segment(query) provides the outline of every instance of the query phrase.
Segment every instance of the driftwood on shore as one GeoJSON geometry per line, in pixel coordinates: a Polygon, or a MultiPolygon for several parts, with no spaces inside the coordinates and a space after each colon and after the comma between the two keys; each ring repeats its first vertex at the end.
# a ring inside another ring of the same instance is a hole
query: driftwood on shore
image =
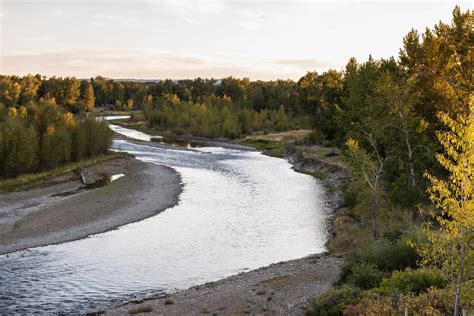
{"type": "Polygon", "coordinates": [[[85,173],[81,170],[83,169],[78,168],[74,170],[74,173],[79,176],[80,179],[82,184],[87,184],[85,173]]]}

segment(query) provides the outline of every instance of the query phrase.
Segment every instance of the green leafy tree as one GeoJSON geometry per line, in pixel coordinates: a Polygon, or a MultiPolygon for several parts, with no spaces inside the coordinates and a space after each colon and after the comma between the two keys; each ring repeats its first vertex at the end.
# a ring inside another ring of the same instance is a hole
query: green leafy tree
{"type": "Polygon", "coordinates": [[[38,141],[37,133],[33,127],[26,125],[25,120],[18,117],[14,118],[10,118],[5,122],[0,124],[0,177],[4,178],[17,176],[17,175],[35,170],[37,165],[38,141]]]}
{"type": "Polygon", "coordinates": [[[289,124],[289,120],[287,116],[284,108],[283,105],[280,105],[280,107],[276,113],[275,116],[275,122],[274,122],[276,130],[280,131],[284,131],[288,129],[289,124]]]}
{"type": "Polygon", "coordinates": [[[378,151],[376,142],[371,134],[367,134],[367,138],[376,154],[375,161],[364,149],[360,147],[357,141],[353,139],[348,139],[346,143],[348,150],[348,162],[353,176],[352,187],[356,190],[358,198],[358,208],[363,212],[368,209],[368,214],[362,214],[370,216],[372,234],[373,240],[378,237],[377,219],[380,212],[380,206],[384,199],[384,192],[382,184],[383,180],[382,178],[385,166],[388,158],[383,159],[378,151]]]}
{"type": "Polygon", "coordinates": [[[460,304],[459,304],[462,292],[463,283],[470,275],[474,261],[474,252],[472,246],[472,241],[474,237],[474,104],[472,101],[468,107],[469,111],[467,114],[459,113],[453,118],[447,114],[440,112],[438,116],[447,129],[437,133],[438,139],[445,151],[437,155],[437,160],[449,173],[448,179],[441,179],[428,173],[426,175],[432,184],[428,191],[431,200],[441,211],[441,215],[435,216],[440,229],[432,229],[428,227],[426,231],[431,242],[430,246],[423,249],[422,253],[427,264],[433,262],[440,265],[450,281],[454,290],[454,315],[459,315],[460,304]]]}

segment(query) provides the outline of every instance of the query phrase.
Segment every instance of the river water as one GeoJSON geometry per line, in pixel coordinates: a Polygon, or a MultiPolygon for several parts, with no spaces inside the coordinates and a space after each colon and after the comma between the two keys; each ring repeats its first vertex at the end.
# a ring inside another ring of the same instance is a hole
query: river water
{"type": "MultiPolygon", "coordinates": [[[[113,149],[134,154],[137,158],[150,163],[170,166],[181,174],[184,188],[178,205],[148,219],[123,226],[119,229],[72,242],[36,248],[0,256],[0,314],[19,313],[55,313],[84,312],[106,308],[123,302],[186,288],[273,263],[297,258],[324,251],[324,244],[327,238],[327,208],[322,184],[314,177],[294,172],[287,160],[268,157],[256,152],[214,147],[204,147],[191,150],[176,148],[161,148],[124,140],[114,140],[113,149]]],[[[111,125],[117,131],[130,137],[146,138],[141,134],[111,125]]]]}

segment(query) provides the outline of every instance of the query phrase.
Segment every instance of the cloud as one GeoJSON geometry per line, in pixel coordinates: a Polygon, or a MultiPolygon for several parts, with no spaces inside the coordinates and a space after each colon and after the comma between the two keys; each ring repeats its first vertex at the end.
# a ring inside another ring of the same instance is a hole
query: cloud
{"type": "Polygon", "coordinates": [[[60,16],[64,14],[65,13],[64,10],[57,8],[55,9],[53,9],[52,12],[53,15],[60,16]]]}
{"type": "Polygon", "coordinates": [[[190,24],[197,24],[199,23],[196,19],[188,17],[184,17],[183,20],[184,21],[190,24]]]}
{"type": "Polygon", "coordinates": [[[258,19],[263,19],[271,17],[275,15],[268,12],[252,10],[242,10],[237,12],[238,14],[243,16],[247,18],[258,19]]]}
{"type": "Polygon", "coordinates": [[[261,24],[259,22],[253,21],[242,21],[239,23],[241,27],[247,30],[252,31],[250,30],[255,30],[261,28],[261,24]]]}
{"type": "Polygon", "coordinates": [[[169,32],[165,29],[161,28],[151,28],[150,31],[154,33],[164,33],[169,32]]]}
{"type": "Polygon", "coordinates": [[[295,67],[304,68],[310,70],[310,69],[323,68],[328,68],[336,66],[333,63],[315,60],[316,59],[306,59],[302,58],[304,59],[284,59],[276,60],[275,63],[281,65],[293,66],[295,67]]]}
{"type": "Polygon", "coordinates": [[[161,79],[169,78],[180,79],[203,77],[223,78],[228,76],[247,77],[256,80],[292,79],[297,80],[309,70],[323,71],[328,69],[328,63],[319,62],[315,60],[296,59],[292,60],[282,59],[265,59],[243,56],[230,55],[212,56],[204,56],[172,51],[107,50],[102,51],[85,50],[81,51],[74,51],[31,54],[13,54],[0,57],[0,73],[22,75],[30,73],[38,73],[49,76],[55,75],[62,76],[75,76],[79,78],[87,78],[99,75],[112,78],[161,79]]]}
{"type": "MultiPolygon", "coordinates": [[[[1,7],[1,4],[0,7],[0,20],[5,20],[7,18],[8,14],[8,13],[7,9],[1,7]]],[[[1,0],[0,1],[1,3],[1,0]]]]}
{"type": "Polygon", "coordinates": [[[49,39],[49,37],[43,37],[39,36],[41,37],[30,37],[24,38],[24,40],[29,41],[48,41],[49,39]]]}
{"type": "Polygon", "coordinates": [[[120,21],[129,20],[129,18],[128,17],[124,17],[112,15],[104,14],[96,14],[91,17],[94,19],[101,20],[116,21],[120,21]]]}

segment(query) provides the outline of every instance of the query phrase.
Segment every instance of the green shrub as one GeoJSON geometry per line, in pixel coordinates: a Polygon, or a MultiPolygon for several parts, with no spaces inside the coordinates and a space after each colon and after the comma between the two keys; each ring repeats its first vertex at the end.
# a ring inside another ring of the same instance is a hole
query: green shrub
{"type": "MultiPolygon", "coordinates": [[[[450,315],[453,311],[453,303],[454,297],[452,289],[438,289],[433,287],[428,289],[426,293],[421,293],[420,295],[408,294],[404,294],[384,296],[364,297],[358,304],[345,306],[344,311],[345,315],[403,315],[406,307],[409,311],[410,315],[450,315]]],[[[469,310],[469,306],[473,306],[473,299],[467,297],[461,300],[461,306],[469,310]]]]}
{"type": "Polygon", "coordinates": [[[348,256],[347,264],[343,268],[343,279],[345,279],[352,269],[352,266],[356,264],[363,263],[372,264],[378,269],[385,272],[390,272],[396,270],[403,270],[408,267],[415,268],[417,267],[417,263],[420,258],[418,252],[403,239],[400,239],[395,242],[391,242],[387,240],[381,240],[371,243],[366,247],[348,256]]]}
{"type": "Polygon", "coordinates": [[[348,183],[344,183],[342,188],[343,194],[343,206],[353,209],[357,203],[357,195],[356,193],[351,187],[348,183]]]}
{"type": "Polygon", "coordinates": [[[131,119],[136,122],[144,121],[145,120],[145,116],[143,112],[133,112],[131,115],[131,119]]]}
{"type": "Polygon", "coordinates": [[[349,274],[346,279],[347,283],[362,289],[365,290],[373,288],[379,286],[383,279],[386,274],[379,270],[372,264],[366,263],[359,263],[351,266],[351,270],[349,274]]]}
{"type": "Polygon", "coordinates": [[[330,288],[325,292],[318,298],[316,300],[313,306],[313,310],[310,311],[306,314],[310,315],[331,316],[333,315],[338,316],[342,314],[342,311],[345,305],[354,304],[358,303],[360,299],[361,292],[358,288],[347,285],[342,285],[342,286],[330,288]]]}
{"type": "Polygon", "coordinates": [[[87,139],[86,133],[83,128],[77,128],[77,127],[72,130],[72,158],[74,161],[78,161],[85,157],[86,157],[87,152],[88,148],[87,139]]]}
{"type": "Polygon", "coordinates": [[[84,131],[86,135],[87,147],[87,156],[90,157],[105,153],[112,143],[112,139],[113,133],[108,127],[107,123],[104,121],[98,121],[94,118],[88,118],[81,122],[81,127],[84,131]]]}
{"type": "Polygon", "coordinates": [[[130,308],[128,311],[129,314],[134,315],[132,314],[148,313],[153,311],[153,309],[151,305],[140,305],[142,306],[133,307],[135,308],[130,308]]]}
{"type": "Polygon", "coordinates": [[[381,288],[390,292],[396,290],[401,293],[406,294],[410,293],[419,294],[427,291],[430,287],[443,288],[447,284],[439,272],[433,269],[417,269],[415,270],[408,268],[404,271],[396,271],[388,278],[383,280],[382,283],[381,288]]]}
{"type": "Polygon", "coordinates": [[[260,150],[271,150],[281,148],[285,146],[285,144],[276,141],[261,139],[245,139],[245,140],[241,142],[241,144],[253,147],[260,150]]]}
{"type": "Polygon", "coordinates": [[[397,229],[393,230],[387,231],[383,233],[383,238],[391,242],[395,242],[401,238],[403,233],[400,229],[397,229]]]}
{"type": "Polygon", "coordinates": [[[296,148],[295,157],[297,161],[300,161],[304,159],[304,155],[302,150],[298,148],[297,150],[296,148]]]}
{"type": "Polygon", "coordinates": [[[40,163],[42,169],[48,169],[56,167],[71,160],[71,135],[69,131],[64,127],[61,126],[54,128],[50,131],[43,134],[41,139],[40,146],[40,163]]]}

